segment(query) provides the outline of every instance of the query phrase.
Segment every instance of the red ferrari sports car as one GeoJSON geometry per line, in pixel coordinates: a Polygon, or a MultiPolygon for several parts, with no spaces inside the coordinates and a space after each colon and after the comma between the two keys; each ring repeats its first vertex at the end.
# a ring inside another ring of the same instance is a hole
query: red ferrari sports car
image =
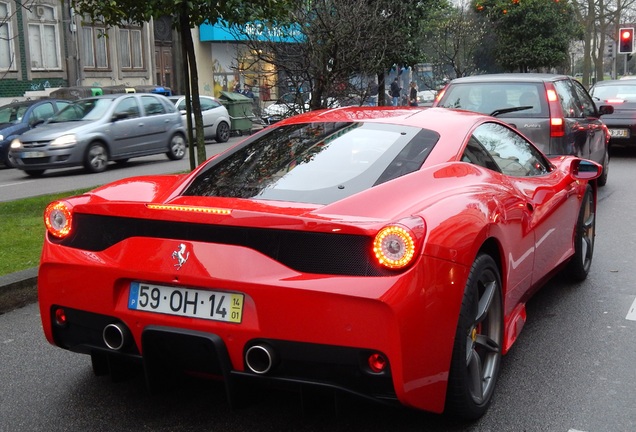
{"type": "Polygon", "coordinates": [[[431,412],[478,418],[490,405],[503,356],[514,343],[526,320],[525,305],[532,293],[559,270],[579,281],[587,277],[592,258],[595,232],[596,178],[602,173],[599,164],[571,156],[547,158],[511,126],[490,116],[438,108],[349,107],[299,115],[262,130],[187,174],[128,178],[51,204],[45,210],[46,236],[39,271],[39,301],[45,336],[55,346],[90,355],[95,374],[118,373],[131,362],[142,364],[151,388],[184,372],[224,379],[231,404],[241,395],[240,383],[292,384],[296,388],[322,387],[431,412]]]}

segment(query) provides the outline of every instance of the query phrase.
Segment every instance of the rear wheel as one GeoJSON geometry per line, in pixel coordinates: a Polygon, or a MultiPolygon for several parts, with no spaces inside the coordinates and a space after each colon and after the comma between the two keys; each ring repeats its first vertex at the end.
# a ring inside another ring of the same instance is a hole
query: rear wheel
{"type": "Polygon", "coordinates": [[[106,147],[101,143],[91,143],[86,153],[84,163],[84,167],[88,172],[93,173],[97,173],[105,171],[108,163],[108,153],[106,147]]]}
{"type": "Polygon", "coordinates": [[[215,140],[219,143],[224,143],[228,141],[230,136],[230,127],[227,123],[222,121],[217,127],[215,140]]]}
{"type": "Polygon", "coordinates": [[[186,142],[184,137],[180,134],[176,134],[171,137],[169,147],[169,151],[166,153],[169,159],[174,160],[178,160],[183,159],[186,153],[186,142]]]}
{"type": "Polygon", "coordinates": [[[592,187],[588,184],[582,201],[574,236],[574,246],[575,252],[566,269],[567,275],[573,280],[579,282],[585,280],[591,266],[594,248],[595,236],[595,217],[596,203],[592,187]]]}
{"type": "Polygon", "coordinates": [[[485,413],[490,404],[500,369],[503,335],[503,319],[500,274],[494,259],[487,254],[480,254],[473,263],[465,289],[455,339],[449,377],[445,413],[468,419],[477,419],[485,413]]]}

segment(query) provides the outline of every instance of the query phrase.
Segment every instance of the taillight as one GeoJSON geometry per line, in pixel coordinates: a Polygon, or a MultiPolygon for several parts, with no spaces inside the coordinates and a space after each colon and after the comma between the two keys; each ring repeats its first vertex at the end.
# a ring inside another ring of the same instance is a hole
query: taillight
{"type": "Polygon", "coordinates": [[[621,99],[609,99],[605,102],[610,103],[617,104],[621,104],[625,102],[625,100],[621,99]]]}
{"type": "Polygon", "coordinates": [[[383,227],[376,235],[373,244],[373,252],[379,264],[391,269],[401,269],[412,263],[416,257],[416,253],[423,238],[424,234],[424,221],[418,217],[411,217],[383,227]]]}
{"type": "Polygon", "coordinates": [[[44,214],[44,220],[46,228],[51,235],[57,238],[64,238],[70,234],[72,223],[72,207],[67,201],[56,201],[49,204],[46,208],[44,214]]]}
{"type": "Polygon", "coordinates": [[[561,137],[565,136],[565,121],[563,117],[557,115],[562,113],[562,109],[558,100],[558,96],[556,92],[552,87],[546,90],[550,113],[550,137],[552,138],[561,137]]]}
{"type": "Polygon", "coordinates": [[[446,90],[446,87],[439,91],[434,100],[435,103],[438,103],[440,101],[444,94],[446,90]]]}
{"type": "Polygon", "coordinates": [[[550,136],[553,137],[563,137],[565,134],[565,130],[564,119],[559,117],[554,117],[550,119],[550,136]]]}

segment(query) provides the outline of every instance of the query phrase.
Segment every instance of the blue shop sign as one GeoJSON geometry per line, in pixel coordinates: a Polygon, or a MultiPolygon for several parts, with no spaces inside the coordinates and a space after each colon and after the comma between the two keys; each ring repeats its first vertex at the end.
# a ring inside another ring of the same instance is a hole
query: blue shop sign
{"type": "Polygon", "coordinates": [[[300,30],[300,25],[296,24],[289,26],[267,26],[258,22],[228,27],[225,23],[221,22],[213,25],[206,22],[199,27],[200,32],[199,37],[201,42],[234,41],[249,40],[255,38],[261,41],[292,43],[303,42],[304,36],[300,30]]]}

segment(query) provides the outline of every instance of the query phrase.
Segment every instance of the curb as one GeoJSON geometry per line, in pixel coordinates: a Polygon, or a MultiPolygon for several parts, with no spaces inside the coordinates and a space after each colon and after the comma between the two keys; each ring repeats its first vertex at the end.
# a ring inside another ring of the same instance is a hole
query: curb
{"type": "Polygon", "coordinates": [[[37,279],[38,267],[33,268],[6,275],[0,276],[0,315],[15,309],[37,301],[37,279]]]}

